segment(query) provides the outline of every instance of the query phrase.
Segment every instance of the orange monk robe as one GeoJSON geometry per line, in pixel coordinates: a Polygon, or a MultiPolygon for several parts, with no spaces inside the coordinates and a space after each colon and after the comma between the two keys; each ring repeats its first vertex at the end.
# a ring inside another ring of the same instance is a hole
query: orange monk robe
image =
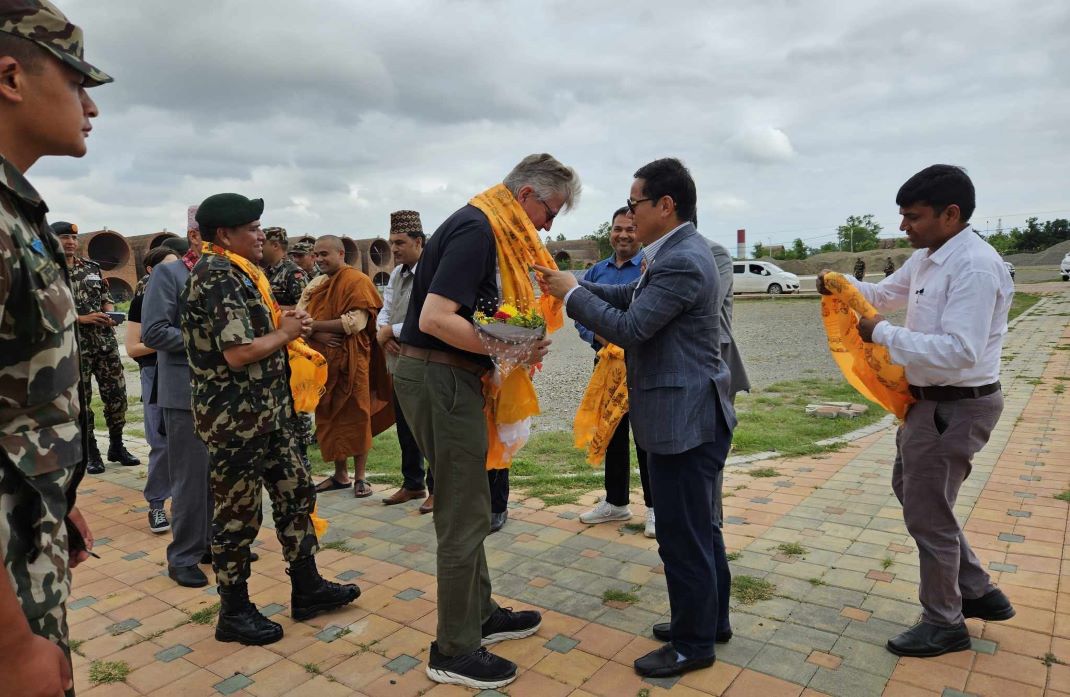
{"type": "Polygon", "coordinates": [[[341,346],[332,348],[310,340],[311,345],[325,357],[328,363],[328,375],[325,391],[316,409],[316,437],[324,460],[328,462],[366,453],[370,450],[373,437],[395,423],[392,382],[386,368],[384,353],[375,338],[376,331],[375,318],[382,305],[381,297],[368,276],[354,268],[344,267],[334,275],[307,289],[307,310],[314,320],[321,321],[339,319],[357,309],[367,313],[365,326],[357,331],[353,326],[352,315],[344,319],[347,330],[341,346]]]}

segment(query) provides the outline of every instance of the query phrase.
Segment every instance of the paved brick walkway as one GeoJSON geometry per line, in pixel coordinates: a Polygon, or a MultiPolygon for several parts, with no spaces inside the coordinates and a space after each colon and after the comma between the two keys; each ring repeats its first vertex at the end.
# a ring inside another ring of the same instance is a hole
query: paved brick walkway
{"type": "MultiPolygon", "coordinates": [[[[716,666],[675,680],[642,681],[631,669],[632,660],[657,646],[648,633],[651,624],[668,618],[665,580],[654,542],[624,525],[583,526],[576,516],[596,499],[593,493],[575,506],[546,507],[537,498],[514,501],[506,529],[488,538],[488,557],[500,603],[545,610],[539,634],[494,649],[521,665],[521,678],[500,692],[514,697],[683,695],[836,696],[1070,695],[1070,597],[1061,587],[1069,505],[1052,497],[1070,487],[1070,400],[1061,393],[1070,375],[1070,338],[1063,288],[1019,319],[1005,346],[1005,412],[988,446],[978,457],[956,507],[977,552],[1018,608],[1017,618],[1003,624],[969,621],[974,650],[934,659],[898,659],[884,650],[884,641],[917,619],[917,555],[889,486],[895,431],[887,427],[829,455],[764,461],[726,470],[726,534],[734,572],[775,585],[772,599],[731,608],[735,637],[719,649],[716,666]],[[633,592],[639,601],[632,605],[602,602],[602,593],[610,588],[633,592]],[[774,467],[778,475],[755,479],[748,471],[774,467]]],[[[342,492],[322,496],[319,503],[332,525],[326,539],[349,548],[323,549],[317,559],[325,576],[358,582],[364,593],[354,606],[304,624],[288,618],[289,584],[272,529],[262,530],[250,585],[256,603],[285,627],[285,639],[266,648],[214,642],[212,622],[197,624],[190,615],[213,605],[216,591],[178,588],[166,577],[164,552],[169,536],[152,536],[146,529],[142,471],[111,468],[104,476],[87,478],[80,500],[97,538],[98,559],[77,570],[70,605],[71,636],[77,641],[76,682],[81,696],[333,695],[464,695],[473,691],[433,684],[423,673],[435,626],[434,538],[431,517],[417,514],[416,503],[384,508],[378,497],[357,502],[342,492]],[[123,683],[92,686],[89,665],[97,659],[126,662],[132,670],[123,683]]]]}

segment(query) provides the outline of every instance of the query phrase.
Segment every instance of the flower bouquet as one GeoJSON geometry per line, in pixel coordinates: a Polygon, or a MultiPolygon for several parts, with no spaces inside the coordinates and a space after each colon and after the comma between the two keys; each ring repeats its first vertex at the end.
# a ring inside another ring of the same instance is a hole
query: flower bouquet
{"type": "Polygon", "coordinates": [[[497,368],[505,376],[518,366],[523,364],[523,360],[529,355],[532,345],[546,336],[546,322],[535,306],[523,312],[510,303],[503,303],[490,314],[477,310],[473,316],[473,322],[483,345],[497,368]]]}

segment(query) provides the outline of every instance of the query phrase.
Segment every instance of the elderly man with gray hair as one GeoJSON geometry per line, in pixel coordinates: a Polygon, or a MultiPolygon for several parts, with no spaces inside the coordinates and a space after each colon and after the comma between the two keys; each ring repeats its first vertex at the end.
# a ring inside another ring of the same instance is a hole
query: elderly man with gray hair
{"type": "MultiPolygon", "coordinates": [[[[482,378],[493,366],[471,320],[475,310],[492,311],[499,305],[498,264],[526,258],[522,243],[533,239],[539,245],[537,230],[549,231],[556,215],[575,206],[581,187],[577,173],[546,153],[525,157],[500,184],[477,196],[441,224],[430,239],[415,270],[409,309],[400,336],[400,355],[393,375],[397,397],[422,453],[427,457],[435,482],[434,521],[437,539],[438,619],[437,639],[431,644],[427,673],[432,680],[479,689],[495,689],[516,679],[516,664],[487,652],[484,645],[534,634],[542,622],[539,612],[514,612],[497,606],[493,599],[483,543],[491,526],[491,502],[486,470],[488,444],[482,378]],[[510,254],[500,255],[497,247],[510,248],[510,254]]],[[[545,339],[532,347],[522,363],[535,364],[546,354],[550,341],[545,339]]],[[[501,268],[502,278],[519,269],[501,268]]]]}

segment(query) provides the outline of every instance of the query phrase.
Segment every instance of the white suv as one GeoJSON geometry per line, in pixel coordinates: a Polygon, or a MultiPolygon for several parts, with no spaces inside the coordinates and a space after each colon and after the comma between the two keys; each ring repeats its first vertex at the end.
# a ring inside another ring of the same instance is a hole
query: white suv
{"type": "Polygon", "coordinates": [[[784,271],[774,264],[762,261],[735,261],[734,266],[733,293],[760,292],[772,294],[795,293],[799,291],[799,279],[797,275],[784,271]]]}
{"type": "Polygon", "coordinates": [[[1060,267],[1060,271],[1063,281],[1070,281],[1070,251],[1064,257],[1061,263],[1060,267]]]}

